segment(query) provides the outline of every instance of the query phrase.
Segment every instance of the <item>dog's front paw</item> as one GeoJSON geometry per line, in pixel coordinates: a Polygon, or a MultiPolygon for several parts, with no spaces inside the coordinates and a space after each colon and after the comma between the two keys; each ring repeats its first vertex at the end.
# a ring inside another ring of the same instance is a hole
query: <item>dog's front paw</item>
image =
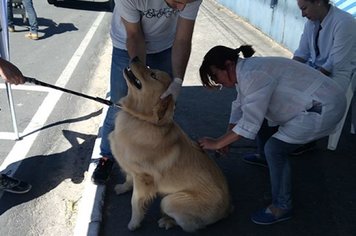
{"type": "Polygon", "coordinates": [[[131,190],[133,188],[130,186],[125,185],[127,184],[119,184],[115,185],[114,189],[117,195],[118,194],[122,194],[127,192],[131,190]]]}
{"type": "Polygon", "coordinates": [[[167,216],[163,216],[160,220],[159,218],[158,224],[160,228],[165,228],[167,230],[177,225],[176,221],[172,218],[167,216]]]}
{"type": "Polygon", "coordinates": [[[133,220],[131,220],[128,225],[128,229],[131,231],[133,231],[140,227],[140,223],[133,220]]]}

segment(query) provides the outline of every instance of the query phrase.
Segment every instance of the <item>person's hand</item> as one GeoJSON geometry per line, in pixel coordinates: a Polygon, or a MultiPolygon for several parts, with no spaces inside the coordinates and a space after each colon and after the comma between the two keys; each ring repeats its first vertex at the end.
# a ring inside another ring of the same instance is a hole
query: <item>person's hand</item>
{"type": "Polygon", "coordinates": [[[219,153],[219,154],[224,156],[225,155],[229,152],[229,146],[230,145],[226,146],[215,151],[218,153],[219,153]]]}
{"type": "Polygon", "coordinates": [[[198,142],[201,148],[203,149],[212,150],[216,150],[218,149],[217,144],[218,144],[216,139],[211,138],[207,137],[204,137],[200,139],[199,138],[198,142]]]}
{"type": "Polygon", "coordinates": [[[180,91],[182,84],[182,79],[178,78],[174,78],[174,79],[167,89],[160,97],[162,99],[170,95],[170,94],[172,95],[174,100],[176,100],[180,91]]]}
{"type": "Polygon", "coordinates": [[[25,83],[25,80],[21,72],[16,66],[9,62],[3,59],[0,59],[0,75],[7,83],[18,85],[16,84],[21,84],[25,83]]]}

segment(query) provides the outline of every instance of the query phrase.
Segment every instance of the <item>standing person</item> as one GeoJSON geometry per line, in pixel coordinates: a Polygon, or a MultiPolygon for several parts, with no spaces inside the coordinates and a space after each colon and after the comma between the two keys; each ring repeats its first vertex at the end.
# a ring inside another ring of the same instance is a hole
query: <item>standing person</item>
{"type": "Polygon", "coordinates": [[[251,57],[254,52],[251,46],[245,46],[235,49],[219,46],[212,48],[205,56],[200,69],[200,76],[204,87],[218,87],[237,88],[237,98],[232,104],[229,128],[225,134],[218,138],[203,137],[198,141],[203,149],[218,150],[226,149],[227,146],[243,137],[252,139],[265,130],[274,129],[264,146],[264,151],[269,168],[272,194],[272,204],[251,215],[251,220],[257,224],[267,225],[290,219],[292,215],[291,176],[291,168],[287,155],[303,144],[330,134],[341,119],[344,113],[346,105],[346,99],[342,88],[333,80],[314,69],[291,59],[279,57],[251,57]],[[261,126],[265,118],[268,122],[265,128],[261,126]],[[244,54],[244,59],[239,57],[240,52],[244,54]]]}
{"type": "MultiPolygon", "coordinates": [[[[28,17],[30,28],[30,32],[26,34],[25,35],[26,38],[30,39],[35,40],[39,39],[38,32],[38,25],[37,16],[36,12],[34,8],[33,1],[31,0],[22,0],[24,7],[28,17]]],[[[12,0],[8,0],[7,4],[8,14],[8,28],[10,32],[15,32],[15,27],[13,21],[14,21],[12,5],[12,0]]]]}
{"type": "MultiPolygon", "coordinates": [[[[180,91],[191,50],[191,43],[195,20],[202,0],[117,0],[113,14],[111,28],[111,35],[113,47],[110,81],[110,93],[111,101],[117,102],[127,94],[127,86],[123,74],[123,69],[128,66],[130,60],[136,56],[150,67],[165,71],[171,75],[174,79],[166,92],[162,94],[162,98],[171,94],[176,99],[180,91]]],[[[105,118],[101,133],[101,157],[92,177],[92,181],[97,184],[103,184],[108,180],[112,167],[114,159],[109,144],[108,135],[114,128],[115,115],[120,110],[110,106],[105,118]]]]}

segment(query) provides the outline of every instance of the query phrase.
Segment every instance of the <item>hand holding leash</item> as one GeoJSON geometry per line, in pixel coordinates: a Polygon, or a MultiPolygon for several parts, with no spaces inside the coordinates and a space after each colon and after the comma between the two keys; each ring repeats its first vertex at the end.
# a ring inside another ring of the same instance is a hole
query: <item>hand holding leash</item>
{"type": "Polygon", "coordinates": [[[183,80],[179,78],[174,78],[173,82],[169,85],[168,89],[162,94],[160,98],[162,99],[168,96],[168,95],[172,94],[174,100],[176,100],[180,91],[182,84],[183,80]]]}

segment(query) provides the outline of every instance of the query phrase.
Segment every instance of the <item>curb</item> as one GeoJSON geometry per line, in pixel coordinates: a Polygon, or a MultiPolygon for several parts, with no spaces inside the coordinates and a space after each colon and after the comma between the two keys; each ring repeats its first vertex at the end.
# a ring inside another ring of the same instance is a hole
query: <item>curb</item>
{"type": "MultiPolygon", "coordinates": [[[[106,185],[96,185],[91,181],[91,177],[94,171],[101,156],[99,155],[100,151],[100,147],[101,137],[99,136],[100,132],[100,128],[98,132],[98,137],[95,142],[91,158],[91,162],[87,171],[84,185],[84,189],[81,201],[80,201],[78,209],[78,213],[73,235],[76,236],[95,236],[99,235],[100,227],[102,220],[102,210],[104,203],[104,199],[105,195],[106,185]]],[[[103,114],[106,114],[107,108],[103,109],[103,114]]],[[[102,127],[104,121],[104,117],[102,121],[100,127],[102,127]]]]}

